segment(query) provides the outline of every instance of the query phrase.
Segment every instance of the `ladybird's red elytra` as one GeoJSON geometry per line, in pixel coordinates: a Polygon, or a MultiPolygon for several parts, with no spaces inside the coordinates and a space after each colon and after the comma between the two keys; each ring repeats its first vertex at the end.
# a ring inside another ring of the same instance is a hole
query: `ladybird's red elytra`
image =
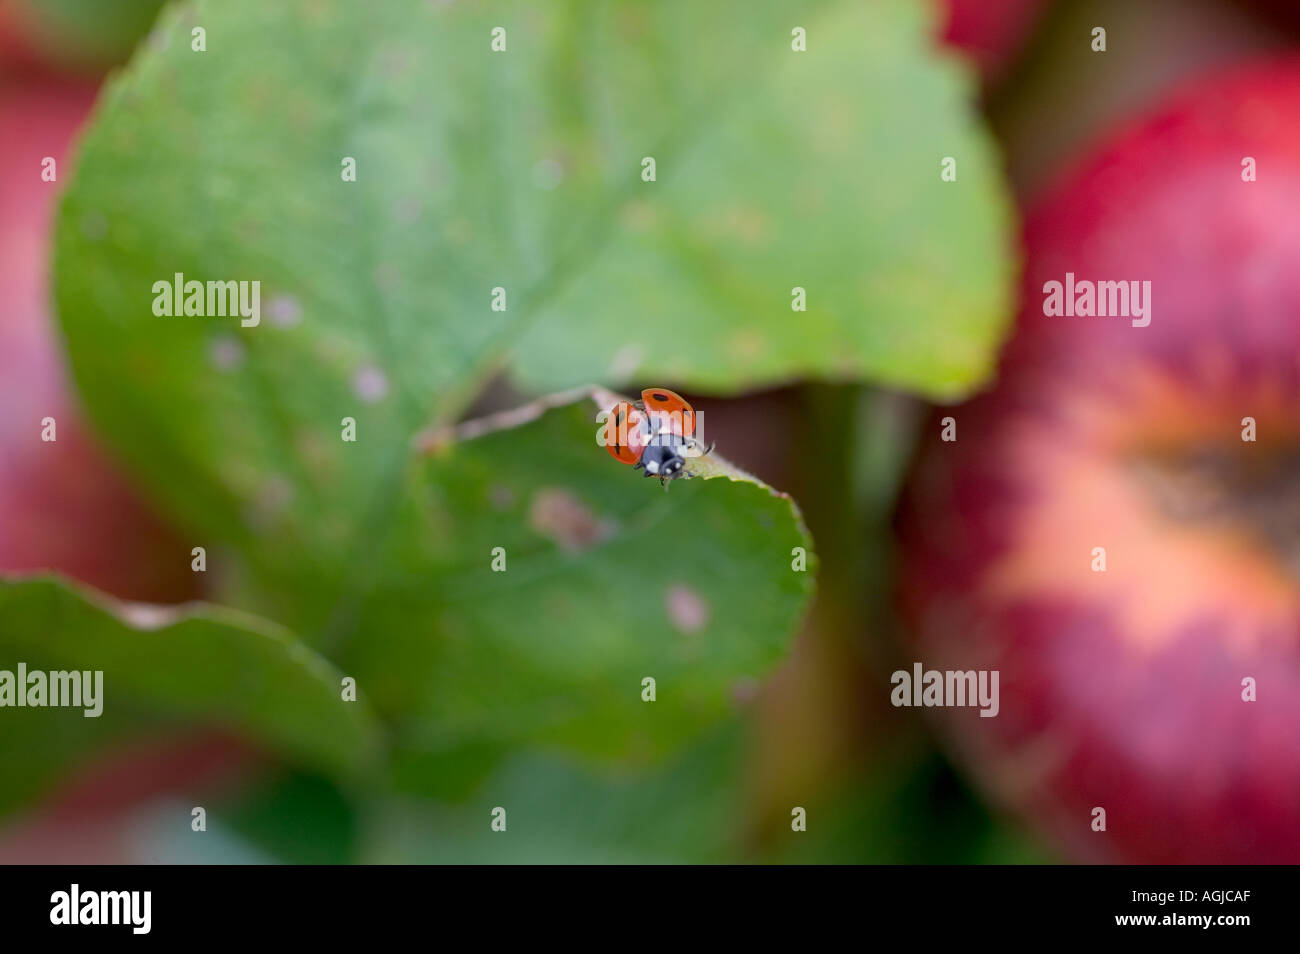
{"type": "Polygon", "coordinates": [[[712,446],[703,449],[695,436],[697,428],[696,413],[690,403],[670,389],[649,388],[641,391],[641,400],[635,403],[620,401],[609,409],[602,440],[608,452],[620,462],[642,470],[647,477],[658,477],[666,489],[669,480],[697,476],[686,469],[688,451],[711,452],[712,446]]]}
{"type": "Polygon", "coordinates": [[[653,420],[659,417],[665,418],[673,424],[678,433],[685,437],[693,437],[696,429],[694,409],[685,399],[671,390],[660,388],[642,390],[641,403],[653,420]]]}
{"type": "Polygon", "coordinates": [[[645,414],[628,402],[619,402],[610,409],[602,439],[607,451],[623,464],[634,465],[639,461],[642,452],[650,437],[649,421],[645,414]]]}

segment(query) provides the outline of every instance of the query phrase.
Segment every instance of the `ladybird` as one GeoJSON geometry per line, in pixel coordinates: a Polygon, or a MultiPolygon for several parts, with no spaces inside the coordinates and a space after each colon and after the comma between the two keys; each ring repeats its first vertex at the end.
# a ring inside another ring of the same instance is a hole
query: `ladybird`
{"type": "MultiPolygon", "coordinates": [[[[684,398],[672,391],[661,388],[643,389],[639,402],[618,402],[610,410],[607,420],[604,443],[609,453],[621,462],[643,470],[646,477],[658,477],[664,486],[673,479],[697,476],[686,469],[688,452],[700,449],[702,444],[695,438],[697,423],[695,410],[684,398]]],[[[710,446],[699,453],[708,454],[714,447],[710,446]]]]}

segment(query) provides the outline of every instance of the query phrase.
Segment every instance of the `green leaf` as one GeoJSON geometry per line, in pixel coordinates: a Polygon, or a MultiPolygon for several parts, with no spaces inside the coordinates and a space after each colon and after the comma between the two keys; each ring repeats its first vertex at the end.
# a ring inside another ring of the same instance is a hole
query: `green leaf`
{"type": "Polygon", "coordinates": [[[736,693],[766,673],[780,656],[812,590],[815,559],[809,554],[807,571],[793,569],[792,550],[812,547],[794,502],[713,455],[690,465],[702,478],[675,481],[667,492],[609,456],[597,443],[596,410],[610,406],[616,396],[599,390],[564,395],[423,437],[421,454],[410,466],[388,533],[355,555],[370,578],[332,649],[384,710],[405,719],[399,773],[436,777],[429,765],[464,756],[466,746],[503,750],[520,745],[559,747],[597,757],[635,762],[660,757],[732,711],[736,693]],[[642,701],[644,678],[655,678],[657,701],[642,701]]]}
{"type": "Polygon", "coordinates": [[[266,4],[195,3],[166,10],[152,40],[103,94],[59,216],[55,289],[75,375],[97,425],[172,512],[204,539],[226,541],[242,553],[257,609],[313,633],[335,609],[319,592],[348,589],[348,570],[338,559],[370,532],[405,464],[409,437],[428,422],[454,420],[502,365],[535,387],[632,378],[729,392],[802,375],[865,378],[946,397],[968,390],[987,374],[1009,305],[1011,218],[987,137],[976,123],[959,67],[931,52],[923,4],[894,0],[865,3],[689,2],[455,3],[288,0],[266,4]],[[155,317],[153,286],[178,274],[197,281],[260,281],[261,324],[242,328],[237,317],[155,317]],[[343,418],[356,418],[362,454],[338,440],[343,418]],[[790,289],[807,288],[808,312],[790,312],[790,289]],[[958,181],[939,181],[942,157],[958,159],[958,181]],[[490,29],[507,26],[507,51],[491,52],[490,29]],[[641,181],[643,156],[657,157],[658,181],[641,181]],[[207,52],[191,50],[190,28],[205,26],[207,52]],[[808,30],[808,52],[791,51],[793,27],[808,30]],[[343,158],[357,160],[357,182],[342,180],[343,158]],[[506,312],[491,308],[494,287],[507,290],[506,312]]]}
{"type": "Polygon", "coordinates": [[[0,763],[6,766],[6,784],[0,788],[0,812],[32,799],[56,781],[81,757],[113,741],[157,729],[185,727],[231,729],[299,764],[345,776],[370,764],[377,743],[376,726],[364,702],[343,702],[338,670],[277,627],[240,613],[198,605],[177,608],[115,602],[52,579],[0,580],[0,669],[16,676],[21,662],[29,673],[59,671],[102,672],[102,694],[96,702],[101,714],[88,718],[85,707],[16,707],[16,697],[0,710],[0,763]]]}
{"type": "Polygon", "coordinates": [[[364,813],[362,863],[557,864],[941,864],[1028,864],[1053,860],[1020,827],[989,814],[938,754],[918,739],[904,751],[858,752],[862,762],[839,776],[815,781],[798,798],[808,820],[807,831],[792,831],[789,807],[766,820],[757,814],[752,786],[746,787],[746,753],[751,742],[738,721],[731,721],[653,771],[597,774],[569,760],[532,753],[512,757],[461,798],[434,803],[402,798],[381,798],[364,813]],[[506,833],[491,829],[492,810],[506,809],[506,833]]]}
{"type": "Polygon", "coordinates": [[[223,824],[256,850],[264,853],[279,864],[347,864],[355,861],[357,839],[355,809],[343,791],[328,779],[298,771],[273,775],[251,791],[242,791],[232,803],[215,805],[209,815],[209,821],[223,824]]]}
{"type": "Polygon", "coordinates": [[[532,387],[565,387],[593,378],[679,381],[695,390],[735,392],[801,377],[865,380],[946,400],[960,397],[991,373],[998,344],[1013,312],[1014,219],[992,140],[972,115],[970,76],[934,52],[927,4],[901,1],[790,3],[740,1],[700,3],[600,4],[579,14],[585,22],[550,100],[567,104],[568,129],[554,137],[556,156],[576,155],[574,175],[554,191],[576,224],[557,278],[548,283],[509,366],[532,387]],[[791,52],[791,29],[797,25],[807,30],[807,52],[791,52]],[[655,156],[657,181],[641,182],[640,162],[645,155],[655,156]],[[956,159],[956,182],[939,179],[944,157],[956,159]],[[805,290],[807,311],[792,311],[792,291],[805,290]],[[598,164],[598,182],[584,174],[588,163],[598,164]]]}
{"type": "Polygon", "coordinates": [[[743,860],[748,806],[743,786],[743,733],[733,719],[662,766],[652,771],[597,774],[570,759],[535,753],[520,754],[504,763],[461,799],[436,803],[392,797],[371,804],[363,830],[363,863],[550,864],[625,864],[718,863],[743,860]],[[494,808],[506,809],[506,833],[492,830],[494,808]]]}
{"type": "Polygon", "coordinates": [[[498,368],[533,386],[632,377],[729,392],[802,375],[865,379],[945,397],[965,392],[987,374],[1009,305],[1011,219],[987,138],[975,120],[959,68],[931,52],[924,6],[903,0],[813,2],[794,10],[778,2],[347,3],[342,0],[290,0],[273,4],[196,3],[168,8],[150,43],[103,95],[59,216],[55,291],[76,377],[100,430],[211,558],[222,599],[279,620],[350,667],[385,714],[400,719],[404,752],[467,765],[519,744],[552,744],[596,755],[653,758],[720,715],[730,680],[762,674],[781,649],[805,600],[810,577],[790,571],[790,549],[808,542],[791,504],[750,481],[689,481],[662,497],[592,447],[589,409],[555,409],[538,421],[423,457],[412,438],[459,417],[498,368]],[[195,281],[260,281],[260,324],[242,328],[238,317],[156,317],[154,287],[178,274],[195,281]],[[531,518],[548,510],[583,513],[610,538],[574,551],[531,518]],[[651,718],[636,692],[641,676],[663,673],[672,682],[678,707],[651,718]],[[695,645],[674,631],[668,606],[699,601],[711,622],[695,645]],[[489,577],[491,546],[511,553],[511,573],[489,577]],[[789,311],[793,286],[808,289],[808,312],[789,311]],[[808,52],[790,50],[794,26],[808,30],[808,52]],[[506,26],[507,51],[491,51],[491,28],[506,26]],[[957,182],[939,180],[943,157],[957,159],[957,182]],[[192,51],[189,30],[205,27],[207,52],[192,51]],[[645,155],[657,158],[657,181],[640,178],[645,155]],[[491,308],[496,286],[507,290],[507,311],[491,308]],[[356,159],[357,182],[342,177],[345,157],[356,159]]]}

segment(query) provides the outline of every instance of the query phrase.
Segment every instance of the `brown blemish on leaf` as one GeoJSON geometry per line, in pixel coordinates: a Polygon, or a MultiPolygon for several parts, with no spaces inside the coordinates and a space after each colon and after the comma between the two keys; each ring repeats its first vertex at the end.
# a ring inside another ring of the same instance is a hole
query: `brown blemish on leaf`
{"type": "Polygon", "coordinates": [[[281,475],[273,475],[263,481],[257,490],[255,498],[246,510],[246,521],[253,529],[261,531],[269,529],[272,524],[282,516],[294,499],[295,494],[294,485],[281,475]]]}
{"type": "Polygon", "coordinates": [[[546,487],[538,490],[533,496],[529,510],[528,523],[533,530],[552,540],[564,550],[575,551],[586,549],[607,538],[613,533],[614,526],[611,522],[601,520],[573,493],[562,488],[546,487]]]}
{"type": "Polygon", "coordinates": [[[757,700],[760,689],[760,684],[758,680],[752,677],[742,677],[733,682],[731,688],[731,695],[733,703],[738,707],[747,707],[751,705],[757,700]]]}
{"type": "Polygon", "coordinates": [[[646,232],[655,226],[658,217],[655,208],[651,203],[640,200],[630,200],[623,205],[620,211],[621,223],[631,232],[646,232]]]}
{"type": "Polygon", "coordinates": [[[749,245],[757,245],[766,242],[770,237],[772,230],[771,220],[765,211],[755,205],[743,203],[734,203],[721,208],[713,208],[706,211],[703,222],[704,229],[711,235],[721,238],[739,241],[749,245]]]}
{"type": "Polygon", "coordinates": [[[750,330],[745,330],[734,334],[728,343],[728,347],[733,355],[739,358],[755,358],[761,356],[766,349],[766,343],[762,335],[750,330]]]}

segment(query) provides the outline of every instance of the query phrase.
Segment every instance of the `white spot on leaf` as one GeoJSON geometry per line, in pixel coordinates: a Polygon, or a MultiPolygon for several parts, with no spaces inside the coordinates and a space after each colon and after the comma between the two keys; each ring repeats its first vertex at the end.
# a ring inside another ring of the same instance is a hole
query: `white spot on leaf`
{"type": "Polygon", "coordinates": [[[220,335],[211,339],[208,348],[208,357],[212,366],[222,371],[233,371],[243,364],[245,357],[245,347],[237,338],[231,335],[220,335]]]}
{"type": "Polygon", "coordinates": [[[562,165],[556,160],[552,158],[545,158],[537,162],[533,168],[533,176],[535,184],[540,188],[548,191],[557,188],[564,179],[564,171],[562,165]]]}
{"type": "Polygon", "coordinates": [[[271,324],[283,328],[288,328],[297,325],[301,319],[301,306],[299,301],[294,295],[280,294],[273,297],[268,304],[269,319],[271,324]]]}
{"type": "Polygon", "coordinates": [[[363,401],[367,403],[375,403],[381,400],[387,395],[389,386],[387,376],[378,368],[372,365],[366,365],[357,370],[353,379],[353,391],[363,401]]]}
{"type": "Polygon", "coordinates": [[[706,601],[693,589],[683,584],[674,584],[665,591],[665,607],[669,620],[675,628],[684,633],[696,633],[703,629],[710,617],[710,610],[706,601]]]}

